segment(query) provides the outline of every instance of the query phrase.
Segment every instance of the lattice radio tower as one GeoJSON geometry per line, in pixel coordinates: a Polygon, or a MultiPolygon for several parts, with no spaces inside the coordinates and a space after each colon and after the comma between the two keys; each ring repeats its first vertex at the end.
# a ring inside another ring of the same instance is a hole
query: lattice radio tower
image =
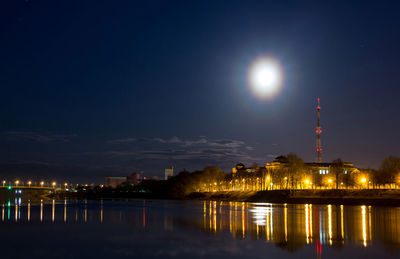
{"type": "Polygon", "coordinates": [[[318,163],[322,163],[322,156],[321,139],[321,134],[322,132],[320,124],[320,108],[321,110],[320,103],[320,99],[318,96],[317,113],[317,119],[316,136],[317,137],[316,144],[316,162],[318,163]]]}

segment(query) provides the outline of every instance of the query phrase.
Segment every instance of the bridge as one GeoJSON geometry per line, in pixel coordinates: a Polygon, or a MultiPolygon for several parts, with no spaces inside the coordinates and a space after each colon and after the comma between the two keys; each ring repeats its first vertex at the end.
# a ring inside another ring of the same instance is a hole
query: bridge
{"type": "Polygon", "coordinates": [[[7,186],[0,186],[0,203],[3,202],[12,201],[17,199],[28,200],[39,200],[44,199],[51,194],[57,191],[58,188],[55,188],[47,186],[36,186],[16,185],[11,185],[7,186]]]}
{"type": "Polygon", "coordinates": [[[33,186],[27,185],[29,186],[23,185],[13,185],[15,186],[10,185],[4,186],[5,185],[1,186],[0,185],[0,189],[5,189],[9,190],[18,189],[31,189],[48,190],[56,190],[61,188],[50,187],[48,186],[33,186]]]}

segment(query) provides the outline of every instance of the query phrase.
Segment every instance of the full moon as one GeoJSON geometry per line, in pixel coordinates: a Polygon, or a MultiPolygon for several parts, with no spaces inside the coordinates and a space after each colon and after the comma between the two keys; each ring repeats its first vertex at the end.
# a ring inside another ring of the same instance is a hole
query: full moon
{"type": "Polygon", "coordinates": [[[274,97],[279,91],[281,86],[282,78],[280,66],[276,61],[271,58],[260,58],[253,63],[250,68],[249,73],[249,84],[254,94],[258,97],[265,99],[274,97]]]}

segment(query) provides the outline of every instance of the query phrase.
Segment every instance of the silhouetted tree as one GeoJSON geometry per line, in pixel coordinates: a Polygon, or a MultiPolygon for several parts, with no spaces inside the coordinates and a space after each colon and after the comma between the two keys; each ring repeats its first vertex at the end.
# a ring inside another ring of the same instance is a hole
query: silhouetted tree
{"type": "Polygon", "coordinates": [[[395,183],[396,173],[397,175],[400,171],[400,157],[398,157],[390,156],[385,158],[382,162],[377,176],[377,180],[379,184],[390,184],[395,183]]]}
{"type": "Polygon", "coordinates": [[[336,183],[336,189],[338,189],[339,185],[339,183],[344,174],[344,163],[342,159],[338,158],[339,159],[334,160],[331,165],[332,171],[332,172],[334,175],[336,183]]]}
{"type": "Polygon", "coordinates": [[[288,180],[290,183],[291,190],[292,189],[296,186],[298,182],[301,182],[304,177],[304,161],[294,153],[291,153],[287,155],[288,167],[287,165],[288,173],[288,180]]]}

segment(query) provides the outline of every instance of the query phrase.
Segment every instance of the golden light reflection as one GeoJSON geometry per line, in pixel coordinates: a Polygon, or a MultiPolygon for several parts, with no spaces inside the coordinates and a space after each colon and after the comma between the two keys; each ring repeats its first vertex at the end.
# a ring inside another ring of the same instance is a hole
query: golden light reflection
{"type": "Polygon", "coordinates": [[[41,200],[40,207],[40,220],[42,223],[43,219],[43,200],[41,200]]]}
{"type": "Polygon", "coordinates": [[[53,200],[52,203],[52,222],[54,222],[55,218],[55,200],[53,200]]]}
{"type": "Polygon", "coordinates": [[[103,223],[103,200],[101,200],[101,204],[100,215],[100,222],[103,223]]]}
{"type": "Polygon", "coordinates": [[[270,214],[271,214],[270,210],[267,210],[266,217],[265,215],[266,223],[266,240],[269,241],[270,241],[271,238],[270,233],[271,229],[270,228],[271,221],[270,223],[270,214]]]}
{"type": "Polygon", "coordinates": [[[366,227],[366,207],[364,204],[362,207],[361,205],[362,221],[362,225],[363,239],[363,243],[364,247],[367,247],[367,236],[366,232],[367,234],[366,227]]]}
{"type": "Polygon", "coordinates": [[[18,219],[18,204],[16,201],[15,206],[15,220],[17,223],[18,219]]]}
{"type": "Polygon", "coordinates": [[[28,202],[27,209],[27,220],[30,221],[30,212],[31,206],[30,202],[28,202]]]}
{"type": "Polygon", "coordinates": [[[64,222],[68,221],[67,220],[67,200],[64,200],[64,222]]]}
{"type": "Polygon", "coordinates": [[[217,230],[217,218],[216,201],[214,201],[213,204],[213,227],[215,233],[217,230]]]}
{"type": "Polygon", "coordinates": [[[344,239],[344,214],[343,216],[344,212],[343,209],[343,205],[340,205],[341,221],[341,237],[343,241],[344,239]]]}
{"type": "Polygon", "coordinates": [[[245,204],[246,203],[242,202],[242,236],[244,239],[246,230],[245,217],[245,204]]]}
{"type": "Polygon", "coordinates": [[[212,203],[210,200],[209,205],[209,225],[211,231],[212,229],[212,203]]]}
{"type": "Polygon", "coordinates": [[[206,226],[207,210],[207,206],[206,201],[203,201],[203,227],[205,230],[206,226]]]}
{"type": "Polygon", "coordinates": [[[328,226],[329,240],[329,244],[332,245],[332,209],[332,205],[328,205],[328,226]]]}
{"type": "Polygon", "coordinates": [[[4,203],[2,206],[2,221],[6,220],[5,219],[5,207],[4,209],[5,205],[4,203]]]}
{"type": "Polygon", "coordinates": [[[372,237],[372,229],[371,224],[372,226],[371,221],[371,217],[372,219],[371,213],[372,215],[371,210],[371,206],[368,206],[368,211],[369,227],[369,239],[373,238],[372,237]]]}
{"type": "Polygon", "coordinates": [[[310,242],[314,241],[313,240],[313,219],[312,215],[313,217],[312,210],[312,204],[309,204],[309,222],[310,226],[309,228],[310,238],[310,242]]]}
{"type": "Polygon", "coordinates": [[[284,207],[284,226],[285,238],[286,243],[288,239],[287,240],[288,232],[287,216],[287,205],[285,202],[284,207]]]}
{"type": "Polygon", "coordinates": [[[306,243],[309,244],[309,239],[310,235],[309,230],[310,225],[309,222],[309,211],[308,204],[303,205],[305,206],[305,221],[306,237],[306,243]]]}
{"type": "Polygon", "coordinates": [[[87,220],[87,200],[85,200],[84,215],[84,221],[86,224],[87,220]]]}

